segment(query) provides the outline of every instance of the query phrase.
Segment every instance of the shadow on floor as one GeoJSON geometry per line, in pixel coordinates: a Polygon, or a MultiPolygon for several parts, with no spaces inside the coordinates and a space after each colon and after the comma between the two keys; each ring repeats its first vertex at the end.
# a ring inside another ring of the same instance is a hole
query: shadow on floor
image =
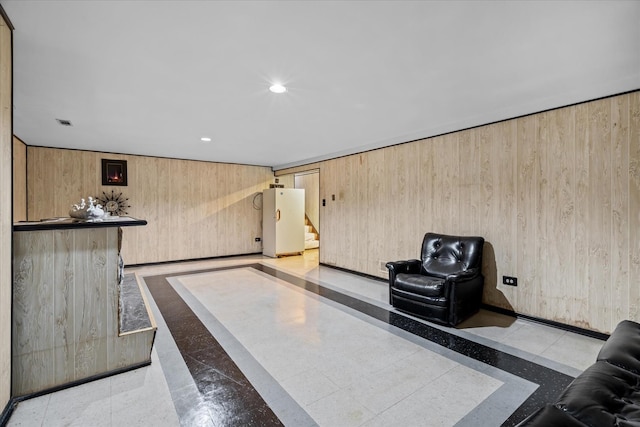
{"type": "Polygon", "coordinates": [[[479,312],[462,322],[455,327],[458,329],[466,329],[486,327],[491,327],[508,328],[517,320],[516,317],[510,316],[481,309],[479,312]]]}

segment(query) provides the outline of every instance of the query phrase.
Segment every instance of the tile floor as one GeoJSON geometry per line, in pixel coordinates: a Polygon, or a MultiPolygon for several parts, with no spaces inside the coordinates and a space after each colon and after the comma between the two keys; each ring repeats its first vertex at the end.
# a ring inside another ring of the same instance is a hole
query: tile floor
{"type": "Polygon", "coordinates": [[[21,402],[11,416],[8,426],[225,426],[230,425],[345,426],[485,426],[513,425],[592,363],[603,342],[532,322],[483,311],[454,329],[428,323],[396,312],[388,304],[387,283],[317,265],[317,249],[300,256],[275,259],[252,256],[131,268],[126,273],[137,273],[149,298],[158,329],[150,366],[21,402]]]}

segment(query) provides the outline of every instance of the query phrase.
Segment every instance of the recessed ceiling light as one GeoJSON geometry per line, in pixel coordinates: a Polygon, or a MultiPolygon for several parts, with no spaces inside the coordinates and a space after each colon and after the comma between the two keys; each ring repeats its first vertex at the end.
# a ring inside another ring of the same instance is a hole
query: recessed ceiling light
{"type": "Polygon", "coordinates": [[[271,92],[279,94],[287,91],[286,87],[280,84],[273,84],[273,85],[269,87],[269,89],[271,92]]]}
{"type": "Polygon", "coordinates": [[[200,137],[201,141],[206,142],[211,142],[212,139],[209,137],[201,137],[201,139],[200,137]]]}

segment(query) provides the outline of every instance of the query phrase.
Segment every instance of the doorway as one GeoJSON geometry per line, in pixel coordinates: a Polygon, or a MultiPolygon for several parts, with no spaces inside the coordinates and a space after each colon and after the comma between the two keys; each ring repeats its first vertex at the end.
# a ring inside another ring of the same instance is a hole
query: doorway
{"type": "Polygon", "coordinates": [[[319,173],[319,169],[301,172],[294,174],[294,188],[305,189],[305,221],[306,225],[305,242],[305,249],[315,249],[320,247],[320,216],[319,173]]]}

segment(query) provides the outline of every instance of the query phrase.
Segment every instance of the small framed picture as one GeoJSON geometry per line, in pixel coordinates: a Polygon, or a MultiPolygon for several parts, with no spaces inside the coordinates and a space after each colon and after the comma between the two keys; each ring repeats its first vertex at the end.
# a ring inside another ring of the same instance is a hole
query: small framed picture
{"type": "Polygon", "coordinates": [[[102,159],[102,185],[127,186],[127,160],[120,160],[102,159]]]}

